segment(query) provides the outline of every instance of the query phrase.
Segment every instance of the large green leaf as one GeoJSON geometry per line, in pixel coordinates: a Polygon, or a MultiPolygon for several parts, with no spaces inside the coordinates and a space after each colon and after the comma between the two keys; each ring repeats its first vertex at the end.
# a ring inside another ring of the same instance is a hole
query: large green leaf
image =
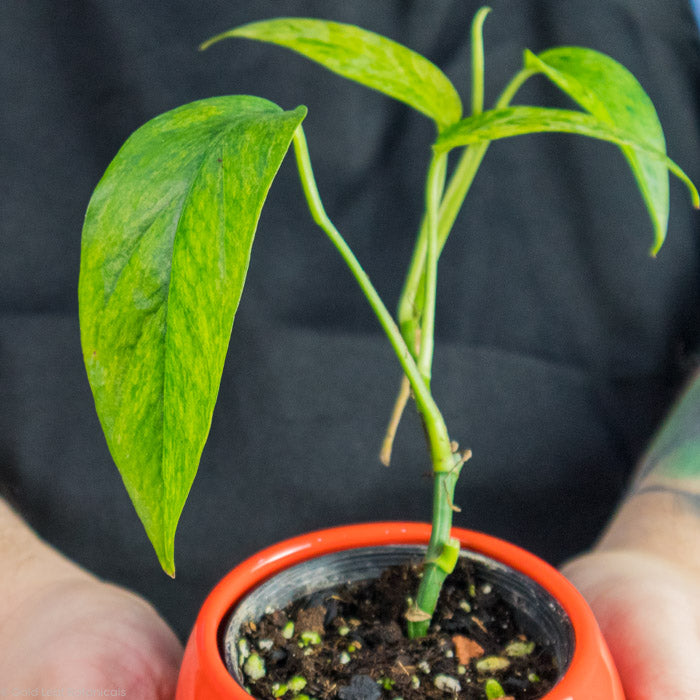
{"type": "Polygon", "coordinates": [[[216,36],[202,44],[203,49],[225,38],[242,37],[272,43],[289,48],[319,63],[328,69],[344,77],[374,89],[409,105],[433,119],[440,130],[460,119],[462,112],[461,101],[454,86],[441,70],[423,56],[390,39],[352,25],[316,19],[280,18],[243,25],[216,36]]]}
{"type": "Polygon", "coordinates": [[[307,111],[302,106],[290,113],[263,99],[247,96],[226,96],[194,102],[157,117],[136,131],[122,147],[96,188],[88,208],[83,232],[79,290],[81,337],[85,362],[97,409],[112,456],[164,569],[174,575],[174,539],[176,526],[197,469],[209,429],[235,313],[241,295],[258,218],[268,190],[298,126],[307,111]]]}
{"type": "MultiPolygon", "coordinates": [[[[536,56],[528,51],[524,54],[527,68],[544,74],[583,108],[620,132],[625,134],[630,143],[643,144],[653,151],[666,153],[663,130],[652,102],[635,77],[623,66],[608,56],[593,50],[579,47],[561,47],[546,51],[536,56]]],[[[629,163],[645,202],[653,224],[655,237],[652,253],[656,254],[665,239],[669,213],[669,187],[667,170],[663,162],[634,145],[621,145],[622,151],[629,163]]]]}
{"type": "Polygon", "coordinates": [[[659,164],[664,171],[670,170],[687,185],[696,208],[700,201],[697,189],[680,167],[667,157],[665,151],[659,151],[647,142],[637,140],[634,134],[617,128],[594,115],[572,110],[527,106],[519,106],[492,110],[462,120],[444,131],[433,146],[437,152],[446,152],[456,147],[485,142],[526,134],[546,132],[558,132],[576,134],[611,142],[625,149],[634,150],[636,158],[642,158],[649,163],[659,164]]]}

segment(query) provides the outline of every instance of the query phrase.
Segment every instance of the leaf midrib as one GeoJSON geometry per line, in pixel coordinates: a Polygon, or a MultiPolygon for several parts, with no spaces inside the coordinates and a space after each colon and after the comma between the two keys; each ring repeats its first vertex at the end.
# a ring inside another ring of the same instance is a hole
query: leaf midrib
{"type": "MultiPolygon", "coordinates": [[[[173,238],[170,258],[170,267],[167,284],[168,290],[164,303],[164,312],[165,312],[162,349],[162,363],[163,369],[161,394],[163,398],[161,404],[160,427],[161,455],[159,470],[161,481],[164,485],[164,500],[169,503],[172,495],[172,490],[168,488],[169,480],[165,478],[165,412],[164,408],[166,404],[166,373],[169,344],[168,340],[171,292],[173,287],[172,282],[172,271],[173,253],[178,235],[181,235],[181,225],[183,216],[204,167],[213,151],[220,146],[231,127],[225,125],[218,136],[208,144],[202,155],[201,160],[182,199],[182,205],[179,210],[173,238]]],[[[168,537],[162,527],[164,551],[167,551],[168,537]]],[[[225,170],[221,168],[222,178],[225,170]]]]}

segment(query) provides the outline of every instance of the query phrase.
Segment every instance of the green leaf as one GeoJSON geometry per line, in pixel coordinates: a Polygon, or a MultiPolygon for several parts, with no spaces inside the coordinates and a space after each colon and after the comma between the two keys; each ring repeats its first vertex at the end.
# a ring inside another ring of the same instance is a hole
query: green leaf
{"type": "Polygon", "coordinates": [[[79,291],[81,338],[85,362],[97,410],[112,455],[164,570],[174,576],[174,539],[177,523],[195,475],[209,430],[233,321],[244,283],[255,229],[267,192],[306,109],[285,112],[269,101],[249,96],[225,96],[195,102],[161,115],[137,130],[124,144],[96,188],[88,208],[83,231],[79,291]]]}
{"type": "Polygon", "coordinates": [[[202,50],[225,38],[240,37],[276,44],[293,50],[322,65],[337,74],[383,93],[405,103],[434,120],[440,130],[460,119],[462,111],[461,101],[454,86],[441,70],[423,56],[390,39],[352,25],[316,19],[279,18],[243,25],[216,36],[202,44],[202,50]]]}
{"type": "MultiPolygon", "coordinates": [[[[663,130],[652,102],[637,80],[627,69],[610,57],[590,49],[575,47],[562,47],[546,51],[536,56],[528,51],[524,52],[526,68],[542,73],[583,108],[625,135],[629,142],[643,144],[653,151],[666,153],[663,130]]],[[[657,253],[666,236],[669,212],[669,187],[667,169],[663,162],[634,145],[620,145],[629,164],[645,202],[653,224],[655,235],[652,255],[657,253]]]]}
{"type": "MultiPolygon", "coordinates": [[[[434,145],[436,152],[445,152],[455,147],[533,133],[560,132],[576,134],[597,138],[615,143],[633,144],[627,135],[601,121],[595,116],[578,111],[544,107],[524,106],[517,106],[490,110],[464,119],[449,128],[439,136],[434,145]]],[[[654,151],[642,144],[637,144],[642,148],[652,152],[655,157],[663,162],[668,158],[664,153],[654,151]]]]}
{"type": "Polygon", "coordinates": [[[685,183],[689,190],[695,206],[700,202],[697,189],[680,167],[668,158],[664,151],[658,151],[646,142],[640,142],[627,131],[623,131],[601,120],[597,116],[577,111],[540,107],[519,106],[492,110],[462,120],[444,131],[433,145],[436,152],[446,152],[455,147],[484,142],[526,134],[548,132],[560,132],[582,135],[610,142],[622,147],[634,150],[637,157],[643,156],[645,161],[661,164],[665,172],[669,170],[685,183]]]}

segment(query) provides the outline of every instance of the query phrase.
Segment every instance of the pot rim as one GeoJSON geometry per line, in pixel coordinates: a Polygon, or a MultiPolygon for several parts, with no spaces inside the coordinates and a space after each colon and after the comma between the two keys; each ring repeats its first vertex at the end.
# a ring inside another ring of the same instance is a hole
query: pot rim
{"type": "MultiPolygon", "coordinates": [[[[426,544],[430,537],[431,527],[428,523],[406,522],[375,522],[323,529],[288,539],[267,548],[245,560],[226,575],[213,590],[201,608],[188,647],[196,646],[198,659],[198,674],[206,678],[217,697],[251,698],[230,674],[221,655],[219,640],[221,626],[234,605],[251,590],[281,570],[319,556],[343,550],[377,545],[426,544]]],[[[543,560],[517,546],[484,533],[453,527],[452,535],[458,538],[463,548],[492,558],[526,575],[556,599],[568,616],[574,633],[574,652],[569,666],[560,680],[541,700],[571,700],[596,686],[595,676],[604,670],[612,679],[610,698],[622,700],[623,696],[612,660],[591,610],[581,595],[563,575],[543,560]]]]}

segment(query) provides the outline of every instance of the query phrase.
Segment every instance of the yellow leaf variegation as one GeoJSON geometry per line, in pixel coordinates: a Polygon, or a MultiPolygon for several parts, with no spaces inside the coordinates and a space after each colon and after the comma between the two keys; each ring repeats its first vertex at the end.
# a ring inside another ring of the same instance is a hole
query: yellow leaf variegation
{"type": "Polygon", "coordinates": [[[271,43],[288,48],[322,65],[326,68],[346,78],[371,88],[405,103],[434,120],[439,130],[459,120],[462,114],[461,100],[454,86],[440,69],[423,56],[388,38],[353,25],[316,19],[298,18],[279,18],[247,24],[225,32],[205,42],[201,48],[205,48],[225,38],[246,38],[271,43]]]}
{"type": "Polygon", "coordinates": [[[164,570],[174,575],[174,539],[176,526],[196,471],[209,430],[233,322],[242,291],[259,214],[273,178],[306,111],[303,107],[287,113],[269,101],[249,96],[227,96],[198,101],[159,116],[141,127],[128,139],[106,171],[90,201],[83,230],[79,290],[81,337],[85,362],[98,413],[110,451],[164,570]]]}
{"type": "Polygon", "coordinates": [[[543,74],[588,112],[623,136],[627,142],[618,144],[630,167],[646,205],[654,228],[654,243],[650,251],[656,255],[666,236],[669,212],[669,188],[667,164],[653,153],[667,154],[664,133],[652,101],[632,73],[611,57],[591,49],[580,47],[557,47],[536,55],[525,51],[525,64],[528,69],[543,74]]]}

